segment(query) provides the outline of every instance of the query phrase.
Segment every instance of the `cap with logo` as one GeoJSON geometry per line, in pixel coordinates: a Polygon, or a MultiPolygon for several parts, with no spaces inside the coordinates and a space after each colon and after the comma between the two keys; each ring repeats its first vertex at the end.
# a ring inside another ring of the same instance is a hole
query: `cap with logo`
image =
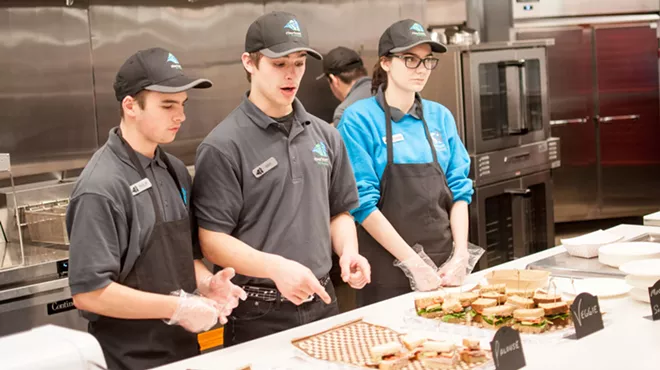
{"type": "Polygon", "coordinates": [[[321,54],[309,47],[308,35],[306,29],[296,18],[293,14],[277,11],[275,11],[261,16],[251,24],[246,34],[245,51],[249,53],[260,52],[267,57],[272,58],[277,58],[301,51],[306,51],[313,57],[317,59],[322,59],[321,54]]]}
{"type": "Polygon", "coordinates": [[[446,46],[438,42],[433,40],[421,24],[411,19],[404,19],[393,24],[384,32],[379,41],[378,52],[379,56],[385,56],[391,53],[397,53],[406,51],[416,46],[423,44],[429,44],[433,52],[443,53],[447,51],[446,46]]]}
{"type": "Polygon", "coordinates": [[[323,73],[317,77],[317,80],[322,78],[330,74],[337,75],[343,72],[352,70],[363,66],[363,62],[359,54],[352,49],[341,46],[329,51],[323,58],[323,73]]]}
{"type": "Polygon", "coordinates": [[[155,91],[165,93],[176,93],[186,91],[193,88],[208,88],[212,86],[212,82],[207,79],[196,79],[184,75],[181,65],[176,57],[170,52],[162,48],[150,48],[152,49],[141,50],[129,57],[120,68],[116,76],[114,86],[116,98],[121,101],[127,96],[133,96],[143,90],[155,91]]]}

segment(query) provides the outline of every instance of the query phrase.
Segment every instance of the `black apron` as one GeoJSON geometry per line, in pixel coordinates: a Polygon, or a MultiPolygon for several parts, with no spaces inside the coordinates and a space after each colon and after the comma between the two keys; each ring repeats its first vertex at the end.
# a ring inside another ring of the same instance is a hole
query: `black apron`
{"type": "MultiPolygon", "coordinates": [[[[187,331],[178,325],[167,325],[161,319],[139,320],[119,319],[102,316],[97,320],[89,323],[89,332],[100,342],[109,370],[147,369],[188,358],[200,354],[196,334],[187,331]]],[[[121,284],[141,291],[167,295],[176,290],[181,289],[192,293],[196,288],[190,225],[188,217],[174,221],[165,222],[154,192],[151,188],[147,190],[152,200],[156,221],[146,246],[142,249],[134,266],[121,284]]],[[[122,141],[131,161],[143,179],[147,176],[134,151],[122,138],[122,141]]],[[[161,158],[165,163],[170,176],[174,179],[178,189],[182,188],[174,169],[164,152],[160,150],[161,158]]]]}
{"type": "MultiPolygon", "coordinates": [[[[387,149],[387,164],[384,170],[380,185],[380,198],[378,208],[407,243],[411,246],[419,244],[438,267],[447,261],[453,253],[453,242],[449,220],[450,211],[453,203],[453,198],[443,171],[438,162],[437,155],[428,127],[422,114],[422,121],[427,139],[432,151],[433,163],[399,164],[393,162],[393,146],[391,112],[383,93],[384,108],[386,121],[387,149]]],[[[410,281],[400,268],[394,266],[395,257],[376,241],[362,226],[358,225],[358,237],[360,253],[370,262],[372,273],[372,282],[357,292],[357,302],[360,307],[411,292],[410,281]]]]}

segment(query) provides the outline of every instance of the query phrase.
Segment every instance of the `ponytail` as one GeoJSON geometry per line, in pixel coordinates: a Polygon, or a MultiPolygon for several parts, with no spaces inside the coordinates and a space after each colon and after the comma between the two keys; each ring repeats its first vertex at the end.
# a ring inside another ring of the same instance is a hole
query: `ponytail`
{"type": "Polygon", "coordinates": [[[372,85],[371,90],[373,95],[375,95],[382,84],[384,92],[387,88],[388,78],[387,72],[381,67],[381,62],[385,60],[391,59],[391,57],[381,57],[376,64],[373,69],[372,85]]]}

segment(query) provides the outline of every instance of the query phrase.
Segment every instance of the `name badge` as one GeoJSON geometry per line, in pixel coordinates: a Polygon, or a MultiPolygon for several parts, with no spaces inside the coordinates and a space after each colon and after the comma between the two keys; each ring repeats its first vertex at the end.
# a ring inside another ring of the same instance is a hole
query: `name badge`
{"type": "Polygon", "coordinates": [[[271,157],[257,167],[252,170],[253,175],[257,178],[261,177],[266,173],[276,167],[278,164],[277,160],[273,157],[271,157]]]}
{"type": "Polygon", "coordinates": [[[152,185],[149,179],[145,178],[134,184],[130,186],[131,192],[133,196],[134,196],[152,187],[152,185]]]}
{"type": "MultiPolygon", "coordinates": [[[[399,133],[400,134],[396,134],[392,135],[392,142],[394,143],[398,142],[403,141],[405,140],[403,135],[399,133]]],[[[382,139],[385,144],[387,144],[387,137],[383,137],[382,139]]]]}

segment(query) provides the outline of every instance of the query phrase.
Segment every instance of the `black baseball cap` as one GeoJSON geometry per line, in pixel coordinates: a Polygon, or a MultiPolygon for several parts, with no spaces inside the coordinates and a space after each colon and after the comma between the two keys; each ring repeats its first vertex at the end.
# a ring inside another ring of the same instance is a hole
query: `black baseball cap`
{"type": "Polygon", "coordinates": [[[185,76],[182,68],[177,58],[170,52],[162,48],[150,48],[152,49],[141,50],[129,57],[120,68],[116,76],[114,86],[116,98],[121,101],[127,96],[133,96],[143,90],[155,91],[165,93],[176,93],[186,91],[193,88],[208,88],[212,86],[212,82],[207,79],[197,79],[185,76]]]}
{"type": "Polygon", "coordinates": [[[391,53],[396,53],[406,51],[418,45],[425,44],[429,44],[433,52],[443,53],[447,51],[446,46],[432,39],[428,33],[421,24],[411,19],[404,19],[393,24],[384,32],[379,41],[378,52],[379,56],[385,56],[391,53]]]}
{"type": "Polygon", "coordinates": [[[249,53],[260,52],[267,57],[272,58],[277,58],[301,51],[307,51],[309,55],[317,59],[322,59],[321,54],[315,50],[309,47],[308,35],[306,29],[296,18],[294,14],[279,11],[275,11],[261,16],[251,24],[246,34],[245,51],[249,53]]]}
{"type": "Polygon", "coordinates": [[[323,73],[316,78],[318,80],[330,74],[337,75],[343,72],[355,69],[363,66],[363,62],[359,54],[352,49],[341,46],[330,50],[323,58],[323,73]]]}

